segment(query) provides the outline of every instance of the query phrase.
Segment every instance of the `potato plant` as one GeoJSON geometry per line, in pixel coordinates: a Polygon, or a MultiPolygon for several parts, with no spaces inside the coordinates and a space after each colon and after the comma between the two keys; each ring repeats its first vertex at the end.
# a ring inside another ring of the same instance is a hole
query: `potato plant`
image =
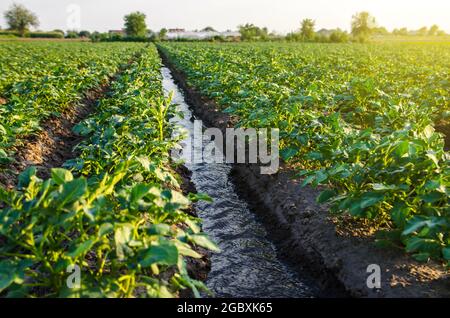
{"type": "Polygon", "coordinates": [[[6,169],[8,164],[13,160],[14,147],[21,143],[24,138],[38,132],[43,122],[51,116],[57,116],[70,107],[76,107],[86,92],[107,83],[108,79],[118,71],[121,65],[126,65],[131,58],[142,48],[142,44],[112,45],[94,44],[90,46],[80,43],[49,44],[44,42],[39,44],[31,43],[8,43],[0,44],[0,99],[0,169],[6,169]]]}
{"type": "Polygon", "coordinates": [[[199,220],[185,212],[192,202],[206,197],[192,194],[186,196],[181,192],[179,180],[169,159],[169,151],[177,142],[171,138],[174,127],[168,120],[175,110],[169,99],[164,98],[161,85],[160,60],[154,47],[149,47],[113,82],[111,93],[100,101],[96,114],[74,128],[86,139],[78,147],[81,152],[80,158],[66,162],[64,167],[51,170],[51,178],[43,181],[37,177],[35,168],[30,168],[21,174],[16,189],[9,191],[0,189],[0,258],[0,294],[10,297],[176,297],[183,289],[190,289],[196,297],[207,288],[202,283],[189,277],[186,258],[201,258],[196,246],[217,251],[217,246],[201,231],[199,220]],[[75,265],[81,269],[80,286],[67,284],[70,271],[75,265]]]}
{"type": "Polygon", "coordinates": [[[328,189],[318,197],[318,202],[331,202],[333,212],[345,212],[355,217],[374,220],[378,225],[386,230],[377,242],[381,245],[392,244],[401,245],[418,260],[425,261],[432,258],[450,262],[449,154],[444,148],[444,136],[435,129],[438,125],[448,125],[450,84],[450,47],[444,44],[390,44],[344,45],[296,44],[237,44],[223,45],[199,43],[169,43],[161,45],[161,49],[179,69],[186,73],[188,82],[222,106],[223,111],[239,117],[238,127],[276,127],[280,129],[282,158],[298,170],[298,175],[304,178],[303,185],[327,185],[328,189]]]}

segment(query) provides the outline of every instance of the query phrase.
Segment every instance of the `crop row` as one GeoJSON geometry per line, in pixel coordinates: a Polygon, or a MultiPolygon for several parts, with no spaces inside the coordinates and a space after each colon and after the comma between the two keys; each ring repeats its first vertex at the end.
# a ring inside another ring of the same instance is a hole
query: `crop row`
{"type": "Polygon", "coordinates": [[[87,46],[81,43],[49,44],[32,45],[29,43],[10,43],[0,45],[0,65],[2,72],[0,79],[0,165],[11,163],[14,147],[25,137],[38,131],[43,121],[52,115],[57,116],[69,106],[73,107],[83,98],[83,94],[91,89],[97,88],[106,83],[109,77],[117,72],[121,64],[126,64],[141,46],[137,44],[105,46],[101,45],[87,46]]]}
{"type": "Polygon", "coordinates": [[[164,98],[161,84],[160,61],[155,48],[150,47],[113,82],[109,95],[100,101],[95,115],[85,120],[73,129],[86,138],[78,147],[81,152],[79,158],[67,162],[63,168],[52,169],[50,179],[39,180],[33,167],[21,173],[17,189],[7,191],[0,189],[0,247],[0,293],[10,297],[18,296],[79,297],[135,297],[139,296],[162,297],[176,296],[184,289],[191,289],[196,296],[206,287],[188,275],[186,257],[201,258],[194,245],[216,250],[216,246],[201,232],[198,219],[189,215],[185,209],[203,196],[190,194],[187,198],[180,190],[180,181],[170,160],[169,151],[178,142],[171,137],[174,127],[168,120],[176,111],[169,98],[164,98]],[[70,280],[78,265],[81,275],[79,285],[70,280]]]}
{"type": "Polygon", "coordinates": [[[332,46],[302,44],[298,45],[245,44],[233,45],[188,44],[162,44],[161,49],[187,76],[188,82],[207,96],[216,100],[223,110],[239,117],[239,127],[280,127],[282,157],[299,171],[298,175],[304,178],[303,184],[331,186],[318,197],[318,202],[330,202],[333,212],[347,212],[356,217],[374,220],[380,228],[378,243],[403,246],[419,260],[434,258],[450,260],[449,155],[444,149],[444,137],[433,129],[436,123],[448,125],[450,84],[449,71],[449,46],[389,45],[332,46]]]}

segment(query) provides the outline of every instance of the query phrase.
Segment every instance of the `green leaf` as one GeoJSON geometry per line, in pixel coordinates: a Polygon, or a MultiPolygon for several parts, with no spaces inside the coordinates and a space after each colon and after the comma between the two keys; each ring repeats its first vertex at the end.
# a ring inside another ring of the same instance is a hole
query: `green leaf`
{"type": "Polygon", "coordinates": [[[186,219],[184,222],[187,224],[194,234],[197,234],[201,232],[201,229],[199,225],[194,221],[190,219],[186,219]]]}
{"type": "Polygon", "coordinates": [[[397,203],[399,204],[395,204],[391,211],[391,215],[392,219],[397,227],[401,228],[405,228],[404,227],[408,219],[410,212],[410,208],[406,206],[406,205],[402,203],[397,203]]]}
{"type": "Polygon", "coordinates": [[[36,171],[36,167],[29,167],[19,175],[18,180],[18,187],[19,189],[23,188],[27,188],[31,181],[31,178],[36,175],[37,169],[36,171]]]}
{"type": "Polygon", "coordinates": [[[324,190],[326,191],[322,191],[319,196],[318,196],[316,200],[318,203],[322,203],[326,202],[332,198],[336,196],[336,191],[334,190],[324,190]]]}
{"type": "Polygon", "coordinates": [[[403,230],[402,235],[408,235],[418,231],[418,230],[427,225],[427,223],[428,219],[426,219],[416,216],[418,217],[413,217],[407,224],[404,231],[403,230]]]}
{"type": "Polygon", "coordinates": [[[284,161],[288,161],[292,158],[297,154],[299,150],[298,148],[289,147],[284,149],[283,148],[280,152],[280,155],[281,157],[284,161]]]}
{"type": "MultiPolygon", "coordinates": [[[[2,149],[0,149],[0,159],[7,158],[8,158],[8,154],[2,149]]],[[[0,126],[1,128],[1,124],[0,126]]]]}
{"type": "Polygon", "coordinates": [[[73,180],[73,176],[71,172],[68,170],[60,168],[55,168],[51,169],[51,176],[53,180],[54,180],[56,184],[61,185],[67,182],[69,182],[73,180]]]}
{"type": "Polygon", "coordinates": [[[213,242],[210,240],[206,234],[195,234],[191,235],[188,235],[188,240],[200,246],[215,252],[220,252],[220,248],[213,242]]]}
{"type": "Polygon", "coordinates": [[[403,157],[407,152],[408,154],[409,148],[409,142],[407,141],[402,141],[395,147],[394,152],[398,157],[403,157]]]}
{"type": "Polygon", "coordinates": [[[190,193],[189,196],[189,200],[192,202],[197,202],[202,201],[209,202],[213,202],[213,199],[208,195],[204,193],[190,193]]]}
{"type": "Polygon", "coordinates": [[[152,224],[147,231],[149,235],[157,235],[166,236],[171,234],[171,227],[167,224],[159,223],[161,224],[152,224]]]}
{"type": "Polygon", "coordinates": [[[411,256],[413,257],[413,258],[419,262],[427,262],[430,258],[430,253],[424,252],[422,253],[417,253],[411,256]]]}
{"type": "Polygon", "coordinates": [[[98,237],[101,237],[113,232],[114,227],[113,226],[111,223],[105,223],[101,225],[98,232],[98,237]]]}
{"type": "Polygon", "coordinates": [[[137,208],[137,206],[140,200],[148,194],[150,189],[152,187],[144,184],[137,184],[132,188],[130,196],[130,206],[134,207],[132,208],[137,208]]]}
{"type": "Polygon", "coordinates": [[[378,191],[396,190],[397,188],[397,186],[395,185],[387,185],[380,183],[373,183],[372,186],[373,190],[378,191]]]}
{"type": "Polygon", "coordinates": [[[442,254],[444,258],[444,259],[449,260],[450,260],[450,247],[446,247],[442,249],[442,254]]]}
{"type": "Polygon", "coordinates": [[[15,269],[14,265],[11,261],[7,260],[5,260],[0,262],[0,292],[1,292],[7,288],[14,282],[15,276],[15,269]]]}
{"type": "Polygon", "coordinates": [[[6,289],[14,283],[18,284],[22,284],[25,279],[25,270],[31,267],[33,263],[33,261],[29,259],[25,259],[18,261],[14,261],[8,259],[0,261],[0,292],[6,289]]]}
{"type": "Polygon", "coordinates": [[[436,156],[435,153],[429,152],[425,155],[430,159],[431,159],[436,166],[438,169],[439,167],[439,161],[436,156]]]}
{"type": "Polygon", "coordinates": [[[366,208],[377,204],[382,201],[383,201],[384,197],[384,194],[380,193],[372,192],[367,192],[369,193],[365,193],[362,197],[360,203],[361,208],[365,209],[366,208]]]}
{"type": "Polygon", "coordinates": [[[315,175],[310,175],[304,179],[301,186],[303,187],[309,184],[315,179],[315,175]]]}
{"type": "Polygon", "coordinates": [[[428,126],[424,128],[423,133],[423,135],[426,137],[424,138],[430,139],[433,135],[435,131],[434,127],[430,125],[428,125],[428,126]]]}
{"type": "Polygon", "coordinates": [[[76,258],[81,255],[86,253],[94,244],[96,242],[92,239],[90,239],[80,244],[71,250],[68,254],[68,256],[72,258],[76,258]]]}
{"type": "Polygon", "coordinates": [[[58,208],[60,209],[69,204],[73,203],[81,198],[85,193],[87,189],[87,183],[85,178],[79,178],[67,183],[62,185],[62,190],[57,199],[58,204],[58,208]]]}
{"type": "Polygon", "coordinates": [[[132,254],[132,252],[131,248],[129,248],[127,244],[132,240],[133,229],[134,229],[133,225],[128,223],[125,223],[120,226],[116,229],[114,237],[116,248],[116,254],[119,260],[124,260],[126,255],[128,254],[132,254]]]}
{"type": "Polygon", "coordinates": [[[429,193],[424,195],[421,195],[420,197],[424,202],[429,203],[433,203],[439,201],[444,198],[443,194],[439,192],[434,191],[434,192],[429,193]]]}
{"type": "Polygon", "coordinates": [[[162,240],[159,245],[152,246],[148,249],[143,258],[139,263],[141,266],[146,267],[153,265],[151,264],[165,265],[169,266],[176,265],[178,261],[178,250],[174,243],[166,240],[162,240]]]}
{"type": "Polygon", "coordinates": [[[423,253],[427,253],[435,255],[439,255],[441,251],[441,248],[440,243],[435,240],[431,239],[416,237],[412,237],[406,241],[406,250],[408,253],[413,252],[418,252],[419,254],[423,253]]]}

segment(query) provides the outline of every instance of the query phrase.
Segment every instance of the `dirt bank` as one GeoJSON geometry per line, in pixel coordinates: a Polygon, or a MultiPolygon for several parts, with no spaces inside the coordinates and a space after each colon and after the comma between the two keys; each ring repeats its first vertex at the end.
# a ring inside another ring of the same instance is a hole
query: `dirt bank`
{"type": "MultiPolygon", "coordinates": [[[[255,213],[259,215],[268,229],[282,256],[298,266],[307,267],[312,275],[321,282],[324,289],[340,290],[353,297],[450,297],[450,274],[439,264],[423,264],[416,262],[401,250],[391,250],[376,248],[373,243],[373,237],[349,235],[337,231],[332,217],[330,217],[326,206],[316,204],[315,199],[320,190],[300,186],[300,179],[293,179],[294,172],[283,165],[278,174],[269,176],[260,174],[259,166],[251,165],[235,165],[232,175],[241,195],[246,198],[255,213]],[[368,276],[367,267],[373,263],[381,267],[381,289],[369,289],[366,284],[368,276]]],[[[208,125],[223,129],[233,126],[235,119],[221,112],[217,104],[201,95],[199,91],[187,85],[184,74],[178,71],[170,61],[160,52],[166,66],[172,71],[172,75],[184,92],[185,96],[195,115],[202,119],[208,125]]]]}

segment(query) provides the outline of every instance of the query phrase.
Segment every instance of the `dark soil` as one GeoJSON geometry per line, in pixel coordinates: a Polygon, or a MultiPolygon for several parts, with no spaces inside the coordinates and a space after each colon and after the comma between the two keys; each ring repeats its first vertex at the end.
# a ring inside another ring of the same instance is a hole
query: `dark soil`
{"type": "MultiPolygon", "coordinates": [[[[363,227],[347,231],[340,230],[349,219],[332,217],[326,206],[317,204],[315,200],[320,190],[300,186],[301,180],[294,177],[294,170],[284,165],[276,175],[261,175],[259,165],[234,165],[232,177],[241,195],[249,202],[253,211],[260,216],[277,246],[282,257],[295,266],[308,269],[312,276],[320,282],[324,289],[324,293],[331,290],[354,297],[450,297],[450,275],[441,264],[431,262],[426,264],[416,262],[401,249],[382,249],[375,246],[373,235],[360,235],[369,232],[363,227]],[[368,276],[367,267],[373,263],[381,267],[381,289],[369,289],[366,284],[368,276]],[[337,231],[336,222],[340,224],[337,231]]],[[[173,77],[184,92],[186,99],[191,106],[194,113],[208,125],[223,129],[233,126],[236,120],[221,112],[219,106],[213,101],[203,97],[199,91],[187,85],[185,75],[177,70],[171,62],[160,52],[165,65],[171,69],[173,77]]],[[[348,228],[353,228],[359,222],[353,222],[348,228]]]]}
{"type": "Polygon", "coordinates": [[[443,122],[438,123],[435,128],[437,129],[435,130],[441,133],[444,134],[445,138],[445,149],[447,152],[450,148],[450,123],[442,121],[443,122]]]}

